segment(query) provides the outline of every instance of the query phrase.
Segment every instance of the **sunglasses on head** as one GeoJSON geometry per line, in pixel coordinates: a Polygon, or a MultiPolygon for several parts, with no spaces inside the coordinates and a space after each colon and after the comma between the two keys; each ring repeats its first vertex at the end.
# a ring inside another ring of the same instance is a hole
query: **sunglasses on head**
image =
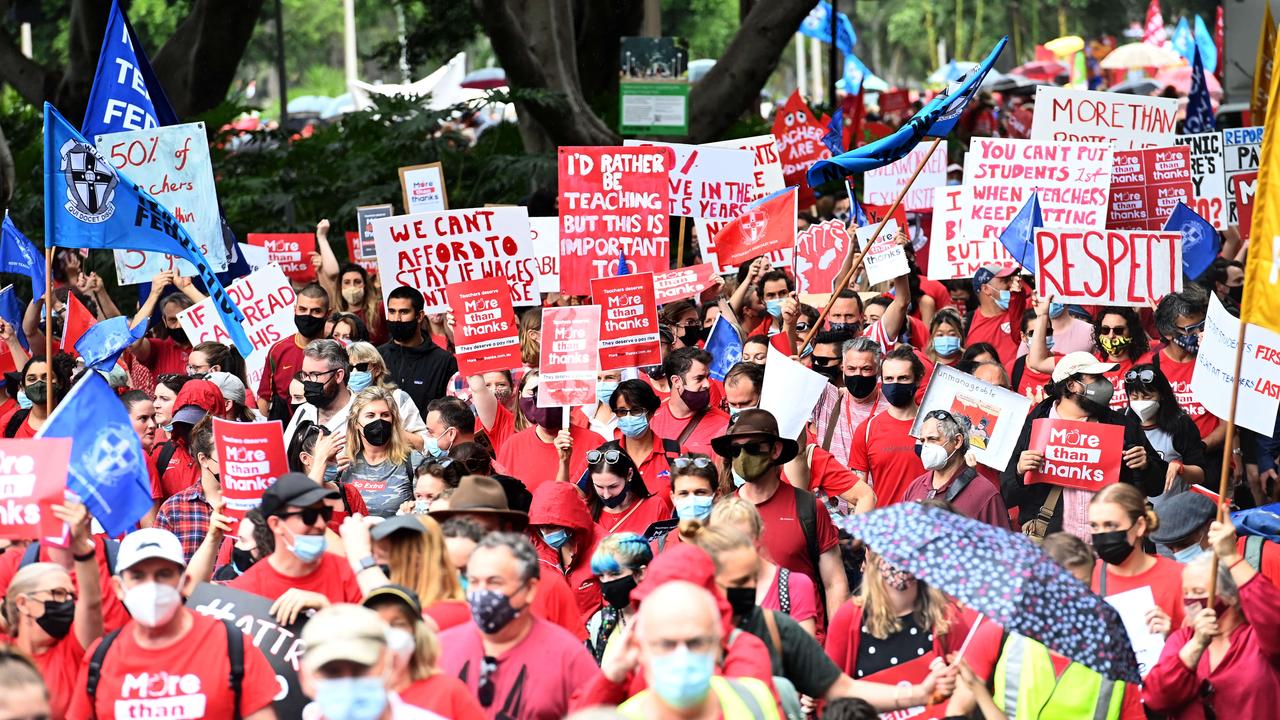
{"type": "Polygon", "coordinates": [[[954,421],[955,419],[953,415],[948,411],[938,409],[940,410],[933,410],[925,414],[925,419],[931,419],[943,421],[954,421]]]}
{"type": "Polygon", "coordinates": [[[1145,385],[1149,385],[1154,381],[1155,375],[1154,370],[1149,369],[1145,369],[1141,371],[1130,370],[1125,373],[1124,377],[1125,383],[1139,383],[1145,385]]]}
{"type": "Polygon", "coordinates": [[[589,465],[606,464],[611,465],[619,463],[622,457],[620,451],[616,450],[601,451],[599,450],[593,450],[586,453],[586,459],[589,465]]]}
{"type": "Polygon", "coordinates": [[[327,523],[331,521],[333,516],[333,508],[326,505],[321,507],[311,507],[296,511],[289,511],[281,513],[277,515],[283,519],[287,519],[294,516],[299,516],[305,525],[310,526],[315,525],[317,519],[323,518],[324,522],[327,523]]]}
{"type": "Polygon", "coordinates": [[[725,456],[729,458],[735,458],[742,452],[752,455],[763,456],[771,454],[773,449],[774,441],[770,440],[762,440],[758,441],[730,445],[725,456]]]}
{"type": "Polygon", "coordinates": [[[671,466],[678,471],[683,471],[691,467],[702,469],[710,468],[713,464],[711,459],[706,457],[702,457],[681,456],[671,460],[671,466]]]}

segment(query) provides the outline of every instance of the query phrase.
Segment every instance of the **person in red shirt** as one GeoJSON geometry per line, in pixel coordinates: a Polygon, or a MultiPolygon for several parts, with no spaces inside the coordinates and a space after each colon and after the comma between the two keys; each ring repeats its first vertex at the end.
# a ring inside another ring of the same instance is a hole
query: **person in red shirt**
{"type": "Polygon", "coordinates": [[[978,298],[978,306],[969,317],[965,338],[968,345],[984,342],[992,344],[998,351],[1002,363],[1011,363],[1016,359],[1021,337],[1019,320],[1025,307],[1026,297],[1019,280],[1013,279],[1018,269],[1016,265],[1005,265],[992,264],[983,266],[975,273],[972,283],[974,291],[978,298]]]}
{"type": "Polygon", "coordinates": [[[2,429],[4,437],[18,439],[34,438],[48,417],[47,399],[51,396],[54,409],[70,387],[74,360],[69,355],[59,352],[54,355],[52,365],[41,355],[34,356],[26,362],[21,372],[24,392],[33,405],[27,410],[19,409],[10,417],[2,429]]]}
{"type": "MultiPolygon", "coordinates": [[[[493,390],[493,384],[485,380],[485,376],[502,376],[498,373],[489,373],[485,375],[474,375],[467,378],[470,398],[476,419],[487,437],[489,445],[495,455],[500,453],[508,440],[515,434],[515,415],[493,390]]],[[[456,440],[460,445],[463,440],[456,440]]]]}
{"type": "Polygon", "coordinates": [[[1102,362],[1116,363],[1116,369],[1104,374],[1116,389],[1110,404],[1113,410],[1122,411],[1129,405],[1122,378],[1135,365],[1151,362],[1150,341],[1143,328],[1137,312],[1131,307],[1108,307],[1097,313],[1097,317],[1093,324],[1094,340],[1094,353],[1102,362]]]}
{"type": "Polygon", "coordinates": [[[648,490],[639,469],[617,441],[604,443],[586,454],[590,484],[586,491],[586,500],[592,518],[605,533],[632,532],[642,536],[652,523],[673,518],[673,508],[669,497],[648,490]]]}
{"type": "Polygon", "coordinates": [[[171,423],[172,432],[170,440],[154,446],[150,457],[157,469],[162,495],[166,499],[184,491],[201,480],[201,470],[191,449],[190,432],[197,423],[208,415],[223,416],[225,406],[221,392],[213,383],[206,380],[192,380],[185,383],[174,402],[175,411],[171,423]]]}
{"type": "Polygon", "coordinates": [[[729,416],[711,404],[711,380],[709,372],[712,356],[705,351],[695,347],[673,350],[664,361],[663,370],[671,384],[672,392],[668,400],[654,415],[650,425],[659,437],[675,440],[683,453],[711,454],[711,439],[723,434],[728,425],[729,416]]]}
{"type": "MultiPolygon", "coordinates": [[[[70,575],[72,583],[78,586],[78,579],[75,572],[75,565],[70,549],[55,547],[36,540],[24,548],[11,546],[8,550],[0,555],[0,598],[4,595],[18,570],[35,562],[60,564],[70,575]]],[[[93,537],[98,561],[99,571],[98,575],[103,605],[102,609],[104,632],[109,632],[123,626],[129,619],[128,612],[113,593],[111,582],[113,567],[109,561],[108,544],[115,542],[102,534],[93,537]]]]}
{"type": "Polygon", "coordinates": [[[586,468],[585,452],[599,443],[599,436],[586,428],[570,425],[566,431],[562,426],[564,407],[537,407],[537,392],[541,377],[537,371],[531,370],[520,380],[520,412],[533,424],[504,441],[497,463],[506,471],[518,479],[533,493],[543,483],[556,481],[563,453],[568,461],[568,477],[575,482],[586,468]]]}
{"type": "Polygon", "coordinates": [[[542,484],[534,492],[529,514],[530,536],[537,551],[540,562],[548,569],[553,569],[566,580],[575,595],[582,624],[586,622],[601,606],[601,594],[599,582],[591,571],[590,561],[596,546],[605,533],[593,520],[580,490],[572,483],[555,482],[542,484]]]}
{"type": "Polygon", "coordinates": [[[613,436],[636,466],[649,493],[669,499],[671,493],[669,460],[679,455],[679,448],[672,439],[659,437],[651,427],[653,416],[661,406],[661,402],[650,384],[643,380],[633,379],[621,382],[610,398],[610,406],[618,419],[618,425],[613,436]]]}
{"type": "Polygon", "coordinates": [[[1209,304],[1209,294],[1197,284],[1188,284],[1182,292],[1168,294],[1160,300],[1155,313],[1156,328],[1166,344],[1151,360],[1169,381],[1180,404],[1197,426],[1206,449],[1206,476],[1212,478],[1219,476],[1226,425],[1196,400],[1190,388],[1209,304]]]}
{"type": "Polygon", "coordinates": [[[796,331],[796,325],[799,315],[799,304],[793,295],[795,288],[793,279],[785,270],[776,269],[765,272],[758,282],[757,293],[765,302],[765,317],[768,321],[759,323],[751,332],[751,337],[764,337],[773,347],[789,356],[795,354],[790,338],[796,331]]]}
{"type": "Polygon", "coordinates": [[[235,694],[227,682],[231,670],[228,649],[229,633],[243,633],[238,627],[184,607],[179,588],[184,567],[181,544],[173,534],[153,527],[128,534],[121,543],[113,585],[116,596],[129,608],[133,620],[89,648],[81,662],[68,717],[107,720],[159,716],[191,712],[180,708],[199,708],[198,716],[211,718],[239,716],[248,720],[275,720],[272,700],[278,689],[274,671],[246,631],[243,638],[244,674],[240,682],[240,706],[235,708],[235,694]],[[89,676],[96,672],[98,681],[93,696],[88,694],[89,676]],[[97,670],[92,669],[95,660],[100,664],[97,670]]]}
{"type": "Polygon", "coordinates": [[[133,343],[129,349],[135,360],[156,376],[164,374],[185,374],[192,345],[178,319],[180,313],[195,304],[204,300],[204,296],[192,285],[191,279],[181,277],[170,269],[156,274],[152,281],[150,293],[135,315],[129,326],[134,327],[145,320],[150,320],[158,302],[163,318],[163,324],[153,329],[153,337],[144,337],[133,343]],[[173,292],[161,298],[161,294],[171,285],[178,288],[178,292],[173,292]]]}
{"type": "Polygon", "coordinates": [[[924,371],[923,364],[910,347],[898,348],[886,355],[881,363],[881,389],[890,406],[882,413],[869,418],[854,430],[849,465],[852,472],[870,483],[876,495],[878,508],[899,502],[909,482],[924,472],[924,467],[914,451],[916,441],[909,433],[919,409],[916,399],[916,392],[924,371]]]}
{"type": "Polygon", "coordinates": [[[290,399],[289,386],[297,372],[301,370],[305,347],[312,341],[324,337],[325,321],[330,311],[329,295],[319,284],[311,283],[298,290],[293,319],[298,333],[278,341],[268,350],[265,369],[255,393],[259,412],[272,419],[287,420],[290,399]]]}
{"type": "Polygon", "coordinates": [[[1117,483],[1106,487],[1093,496],[1087,509],[1093,547],[1101,561],[1095,566],[1091,586],[1103,598],[1143,587],[1149,588],[1155,603],[1144,617],[1150,631],[1166,635],[1183,624],[1184,612],[1182,600],[1182,566],[1174,560],[1148,554],[1143,546],[1151,531],[1159,526],[1156,514],[1146,507],[1146,499],[1141,490],[1127,483],[1117,483]]]}

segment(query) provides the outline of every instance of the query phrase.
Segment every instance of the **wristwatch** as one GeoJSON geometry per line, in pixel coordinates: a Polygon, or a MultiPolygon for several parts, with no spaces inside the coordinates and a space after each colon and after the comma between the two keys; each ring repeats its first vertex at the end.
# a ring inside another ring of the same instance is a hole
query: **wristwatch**
{"type": "Polygon", "coordinates": [[[357,563],[358,567],[356,571],[357,574],[371,568],[377,567],[377,563],[371,554],[361,559],[357,563]]]}

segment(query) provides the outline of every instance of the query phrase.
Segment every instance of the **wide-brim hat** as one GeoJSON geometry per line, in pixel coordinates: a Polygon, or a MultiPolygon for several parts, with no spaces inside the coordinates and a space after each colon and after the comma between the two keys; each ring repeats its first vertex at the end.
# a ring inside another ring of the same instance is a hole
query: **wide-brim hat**
{"type": "Polygon", "coordinates": [[[781,455],[775,460],[774,465],[781,465],[795,458],[799,449],[798,443],[793,439],[780,437],[776,418],[768,411],[760,409],[750,409],[742,412],[733,418],[725,434],[711,440],[711,444],[716,453],[727,458],[735,440],[745,438],[773,441],[782,445],[781,455]]]}
{"type": "Polygon", "coordinates": [[[441,523],[459,514],[491,514],[516,523],[522,528],[528,525],[528,513],[510,509],[505,490],[500,482],[492,477],[477,475],[468,475],[463,477],[449,498],[449,508],[430,512],[429,516],[441,523]]]}

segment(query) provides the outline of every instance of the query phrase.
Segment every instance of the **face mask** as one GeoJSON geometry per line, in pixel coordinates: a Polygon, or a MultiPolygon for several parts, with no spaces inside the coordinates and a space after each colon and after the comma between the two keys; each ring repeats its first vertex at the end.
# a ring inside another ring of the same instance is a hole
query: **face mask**
{"type": "Polygon", "coordinates": [[[1125,561],[1133,552],[1134,547],[1128,539],[1128,529],[1108,532],[1092,533],[1092,544],[1099,557],[1106,563],[1113,565],[1118,565],[1125,561]]]}
{"type": "Polygon", "coordinates": [[[949,356],[959,352],[961,345],[959,337],[953,336],[936,336],[932,338],[932,345],[935,352],[941,356],[949,356]]]}
{"type": "Polygon", "coordinates": [[[877,376],[853,375],[844,375],[844,386],[854,398],[863,399],[869,397],[876,387],[878,380],[877,376]]]}
{"type": "Polygon", "coordinates": [[[918,453],[925,470],[939,470],[946,466],[955,451],[948,453],[944,446],[932,443],[923,443],[917,446],[918,453]]]}
{"type": "Polygon", "coordinates": [[[663,365],[641,366],[639,370],[651,379],[660,380],[665,378],[666,374],[663,370],[663,365]]]}
{"type": "Polygon", "coordinates": [[[62,639],[68,634],[74,619],[75,605],[73,599],[61,602],[44,601],[44,614],[35,620],[38,627],[55,639],[62,639]]]}
{"type": "Polygon", "coordinates": [[[399,628],[388,627],[384,632],[387,642],[388,650],[402,661],[406,661],[412,656],[416,646],[416,641],[414,635],[409,632],[399,628]]]}
{"type": "Polygon", "coordinates": [[[1114,385],[1103,377],[1088,383],[1083,383],[1082,391],[1076,399],[1079,405],[1091,415],[1101,414],[1108,407],[1114,391],[1114,385]]]}
{"type": "Polygon", "coordinates": [[[372,375],[370,371],[353,371],[350,376],[348,383],[348,387],[351,392],[358,392],[370,386],[372,382],[372,375]]]}
{"type": "Polygon", "coordinates": [[[742,451],[733,460],[732,464],[733,470],[747,482],[753,481],[761,477],[773,464],[773,458],[769,455],[756,455],[742,451]]]}
{"type": "Polygon", "coordinates": [[[1173,338],[1173,343],[1177,345],[1189,354],[1195,354],[1198,352],[1200,343],[1200,336],[1196,334],[1182,335],[1173,338]]]}
{"type": "Polygon", "coordinates": [[[766,312],[775,318],[781,318],[782,314],[782,299],[774,299],[766,301],[766,312]]]}
{"type": "Polygon", "coordinates": [[[321,317],[316,317],[309,315],[295,314],[294,319],[295,326],[300,334],[305,338],[318,338],[323,332],[325,322],[325,318],[321,317]]]}
{"type": "Polygon", "coordinates": [[[710,387],[699,391],[693,391],[686,388],[681,391],[680,396],[682,400],[690,410],[696,413],[702,411],[709,405],[710,399],[710,387]]]}
{"type": "Polygon", "coordinates": [[[336,385],[330,390],[327,382],[311,381],[303,381],[303,387],[304,397],[307,402],[318,408],[327,408],[337,396],[338,389],[336,385]]]}
{"type": "Polygon", "coordinates": [[[361,431],[365,441],[372,446],[379,447],[385,446],[392,439],[393,426],[390,421],[383,419],[377,419],[368,423],[361,428],[361,431]]]}
{"type": "Polygon", "coordinates": [[[733,615],[742,618],[751,616],[756,606],[756,587],[731,587],[725,589],[726,598],[732,609],[733,615]]]}
{"type": "Polygon", "coordinates": [[[648,417],[628,415],[618,417],[618,427],[625,437],[632,439],[636,439],[644,435],[649,427],[649,422],[648,417]]]}
{"type": "Polygon", "coordinates": [[[679,338],[684,345],[690,347],[696,346],[698,342],[705,339],[708,331],[698,325],[693,327],[683,328],[679,338]]]}
{"type": "Polygon", "coordinates": [[[188,338],[185,328],[178,327],[180,328],[167,328],[167,334],[169,339],[180,345],[186,346],[190,344],[188,338]]]}
{"type": "Polygon", "coordinates": [[[619,610],[629,607],[631,593],[637,585],[636,579],[632,576],[626,576],[609,581],[600,583],[602,596],[605,601],[609,606],[619,610]]]}
{"type": "Polygon", "coordinates": [[[598,381],[596,385],[596,398],[601,404],[608,405],[613,392],[617,389],[619,382],[600,382],[598,381]]]}
{"type": "Polygon", "coordinates": [[[411,340],[418,330],[418,323],[416,320],[396,321],[387,320],[386,325],[389,336],[394,340],[400,342],[407,342],[411,340]]]}
{"type": "Polygon", "coordinates": [[[742,412],[753,409],[757,409],[758,406],[747,407],[737,408],[729,405],[728,412],[731,418],[736,416],[742,412]]]}
{"type": "Polygon", "coordinates": [[[1109,336],[1105,336],[1099,339],[1099,343],[1104,352],[1112,356],[1120,356],[1132,343],[1132,338],[1128,337],[1109,336]]]}
{"type": "Polygon", "coordinates": [[[231,558],[233,566],[237,570],[237,574],[241,574],[252,566],[256,561],[252,555],[252,551],[233,546],[231,558]]]}
{"type": "Polygon", "coordinates": [[[439,447],[440,438],[426,436],[424,439],[424,452],[435,458],[441,458],[447,455],[448,449],[439,447]]]}
{"type": "Polygon", "coordinates": [[[1009,290],[1000,290],[994,301],[998,307],[1003,310],[1007,310],[1010,304],[1011,294],[1009,290]]]}
{"type": "Polygon", "coordinates": [[[177,588],[163,583],[145,582],[131,588],[124,594],[123,603],[135,621],[146,627],[154,628],[169,622],[182,604],[182,598],[177,588]]]}
{"type": "Polygon", "coordinates": [[[327,545],[326,536],[322,535],[295,535],[292,544],[286,546],[303,563],[309,564],[319,559],[325,551],[327,545]]]}
{"type": "Polygon", "coordinates": [[[495,589],[469,591],[467,596],[473,619],[481,631],[486,634],[495,634],[509,625],[519,614],[523,608],[518,609],[512,606],[510,597],[495,589]]]}
{"type": "Polygon", "coordinates": [[[1160,404],[1158,400],[1141,400],[1135,399],[1130,401],[1130,407],[1139,418],[1142,423],[1148,423],[1156,416],[1160,408],[1160,404]]]}
{"type": "MultiPolygon", "coordinates": [[[[1193,618],[1196,614],[1207,606],[1207,597],[1199,598],[1184,598],[1183,602],[1185,613],[1188,619],[1193,618]]],[[[1220,620],[1230,607],[1220,596],[1215,596],[1213,607],[1216,617],[1220,620]]]]}
{"type": "MultiPolygon", "coordinates": [[[[165,425],[160,426],[160,429],[167,433],[172,433],[173,429],[173,422],[165,425]]],[[[296,407],[295,410],[296,412],[296,407]]]]}
{"type": "Polygon", "coordinates": [[[601,497],[599,498],[601,503],[605,508],[616,509],[622,506],[625,502],[629,493],[629,491],[625,488],[618,494],[608,498],[601,497]]]}
{"type": "Polygon", "coordinates": [[[676,501],[675,508],[679,520],[695,519],[704,521],[709,517],[713,503],[713,496],[688,496],[676,501]]]}
{"type": "Polygon", "coordinates": [[[912,403],[917,389],[917,383],[884,383],[881,387],[884,395],[889,403],[895,407],[902,408],[906,407],[912,403]]]}
{"type": "Polygon", "coordinates": [[[1185,565],[1191,562],[1201,555],[1205,551],[1199,544],[1195,544],[1173,553],[1174,558],[1177,562],[1185,565]]]}
{"type": "Polygon", "coordinates": [[[325,720],[375,720],[383,715],[386,708],[387,696],[382,678],[374,676],[349,678],[317,679],[315,700],[325,720]]]}
{"type": "Polygon", "coordinates": [[[731,478],[735,488],[740,488],[746,484],[746,479],[741,476],[734,467],[732,464],[730,468],[731,472],[731,478]]]}
{"type": "Polygon", "coordinates": [[[33,401],[26,395],[25,391],[20,389],[17,393],[16,397],[16,401],[20,409],[30,409],[33,405],[33,401]]]}
{"type": "Polygon", "coordinates": [[[531,422],[548,430],[555,431],[561,430],[563,408],[558,406],[545,408],[537,406],[536,397],[521,397],[519,403],[520,409],[531,422]]]}
{"type": "Polygon", "coordinates": [[[416,499],[414,503],[414,513],[416,514],[423,515],[428,514],[431,501],[424,499],[416,499]]]}
{"type": "Polygon", "coordinates": [[[509,389],[501,389],[492,391],[498,403],[505,404],[512,398],[512,391],[509,389]]]}
{"type": "Polygon", "coordinates": [[[1056,318],[1060,317],[1067,307],[1063,304],[1054,302],[1050,302],[1048,312],[1050,318],[1056,318]]]}
{"type": "Polygon", "coordinates": [[[562,528],[551,531],[539,530],[544,542],[552,548],[558,550],[566,543],[569,537],[568,533],[565,529],[562,528]]]}
{"type": "Polygon", "coordinates": [[[879,563],[879,575],[888,587],[900,592],[907,590],[910,585],[917,580],[910,573],[896,568],[881,559],[879,563]]]}
{"type": "Polygon", "coordinates": [[[704,700],[710,691],[710,685],[715,663],[714,657],[709,654],[692,653],[685,645],[672,652],[654,657],[650,660],[649,684],[667,706],[680,710],[689,708],[704,700]]]}
{"type": "Polygon", "coordinates": [[[856,336],[860,334],[862,329],[861,323],[856,322],[840,323],[830,322],[829,325],[830,329],[834,332],[848,332],[853,335],[856,336]]]}
{"type": "Polygon", "coordinates": [[[1239,305],[1242,303],[1243,289],[1243,285],[1238,286],[1228,287],[1227,296],[1234,304],[1239,305]]]}
{"type": "Polygon", "coordinates": [[[26,386],[25,390],[28,400],[33,404],[37,404],[44,405],[47,401],[47,385],[45,381],[37,381],[26,386]]]}
{"type": "Polygon", "coordinates": [[[346,287],[341,290],[342,297],[348,305],[358,305],[363,302],[365,292],[363,287],[346,287]]]}
{"type": "Polygon", "coordinates": [[[815,365],[812,370],[826,378],[829,384],[835,384],[843,378],[840,366],[821,366],[815,365]]]}

